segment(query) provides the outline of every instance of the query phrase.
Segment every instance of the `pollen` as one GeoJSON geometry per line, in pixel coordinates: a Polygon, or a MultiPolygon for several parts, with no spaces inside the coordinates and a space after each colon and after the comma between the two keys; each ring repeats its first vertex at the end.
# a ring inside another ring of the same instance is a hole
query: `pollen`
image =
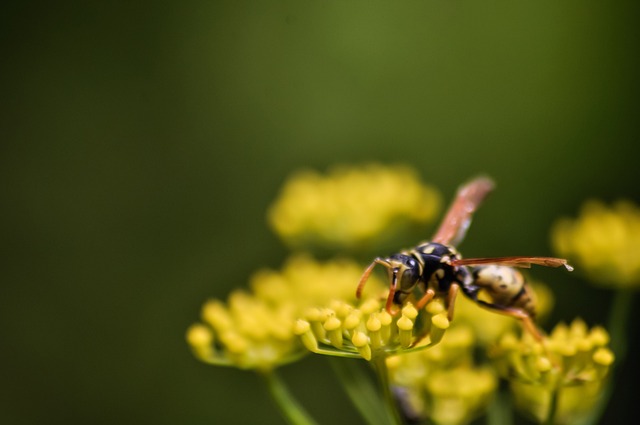
{"type": "Polygon", "coordinates": [[[196,356],[200,358],[205,358],[212,354],[213,347],[212,349],[213,336],[208,327],[200,324],[194,324],[188,328],[186,335],[187,342],[192,348],[196,356]]]}
{"type": "Polygon", "coordinates": [[[432,323],[437,327],[444,330],[448,328],[450,324],[446,314],[441,313],[436,315],[432,318],[432,323]]]}
{"type": "Polygon", "coordinates": [[[606,348],[599,348],[593,355],[593,361],[599,365],[605,366],[609,366],[615,361],[615,357],[612,351],[606,348]]]}
{"type": "Polygon", "coordinates": [[[398,320],[397,324],[398,328],[402,331],[410,331],[413,329],[413,325],[414,325],[413,321],[406,316],[404,315],[398,320]]]}
{"type": "Polygon", "coordinates": [[[361,322],[362,314],[363,313],[359,310],[352,310],[344,320],[343,323],[343,327],[346,331],[350,331],[356,329],[361,322]]]}
{"type": "Polygon", "coordinates": [[[435,299],[435,300],[429,303],[425,308],[428,313],[432,315],[436,315],[446,310],[443,302],[439,299],[435,299]]]}
{"type": "Polygon", "coordinates": [[[535,366],[538,371],[543,372],[548,372],[552,369],[553,365],[550,360],[546,357],[538,357],[535,361],[535,366]]]}
{"type": "Polygon", "coordinates": [[[333,346],[337,348],[341,348],[343,340],[341,327],[342,323],[337,317],[331,316],[324,324],[324,328],[327,332],[327,336],[333,346]]]}
{"type": "Polygon", "coordinates": [[[593,328],[589,334],[589,338],[595,346],[606,346],[609,342],[609,335],[607,331],[602,327],[597,326],[593,328]]]}
{"type": "Polygon", "coordinates": [[[412,343],[413,329],[414,324],[412,320],[404,315],[398,320],[397,324],[399,331],[399,339],[401,347],[406,348],[410,347],[412,343]]]}
{"type": "MultiPolygon", "coordinates": [[[[407,317],[410,319],[415,319],[418,315],[418,310],[414,307],[412,303],[407,303],[402,309],[402,315],[407,317]]],[[[434,305],[440,304],[438,302],[434,301],[433,301],[427,305],[429,306],[434,305]]]]}
{"type": "Polygon", "coordinates": [[[213,338],[212,334],[206,326],[199,324],[194,324],[188,329],[187,334],[187,341],[193,346],[202,346],[207,345],[211,343],[213,338]]]}
{"type": "Polygon", "coordinates": [[[376,332],[379,331],[382,325],[380,321],[377,316],[377,315],[372,314],[367,321],[366,326],[368,331],[372,332],[376,332]]]}
{"type": "Polygon", "coordinates": [[[372,353],[371,348],[369,345],[369,339],[364,332],[356,332],[353,336],[351,341],[361,357],[368,361],[372,359],[372,353]]]}

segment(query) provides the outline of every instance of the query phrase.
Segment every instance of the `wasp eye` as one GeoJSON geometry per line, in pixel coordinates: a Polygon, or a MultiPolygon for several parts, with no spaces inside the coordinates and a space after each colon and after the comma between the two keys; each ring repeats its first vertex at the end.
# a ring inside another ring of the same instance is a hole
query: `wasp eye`
{"type": "Polygon", "coordinates": [[[412,259],[410,259],[409,261],[408,259],[407,265],[410,267],[415,267],[416,265],[416,261],[412,259]]]}

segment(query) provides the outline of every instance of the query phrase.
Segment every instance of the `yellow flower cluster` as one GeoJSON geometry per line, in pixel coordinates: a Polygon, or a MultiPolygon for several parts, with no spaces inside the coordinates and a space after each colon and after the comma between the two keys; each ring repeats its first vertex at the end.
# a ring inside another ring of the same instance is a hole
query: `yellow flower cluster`
{"type": "Polygon", "coordinates": [[[268,213],[268,221],[275,232],[286,242],[295,246],[312,244],[345,247],[355,246],[378,237],[402,223],[425,223],[434,219],[440,208],[441,198],[437,190],[422,183],[411,168],[400,166],[385,166],[373,164],[360,167],[336,167],[325,175],[312,171],[302,171],[292,176],[285,184],[279,196],[271,206],[268,213]]]}
{"type": "MultiPolygon", "coordinates": [[[[298,255],[290,259],[281,271],[265,270],[256,273],[251,281],[252,292],[238,290],[231,294],[226,304],[218,300],[210,300],[203,305],[201,317],[202,322],[192,325],[187,332],[187,340],[196,356],[202,361],[213,364],[231,366],[247,369],[269,369],[296,359],[307,352],[293,332],[295,320],[310,306],[327,304],[334,299],[355,299],[355,288],[362,271],[361,266],[354,262],[337,260],[325,263],[319,263],[306,256],[298,255]]],[[[370,284],[370,290],[382,291],[382,284],[374,278],[370,284]]]]}
{"type": "Polygon", "coordinates": [[[564,324],[557,325],[543,346],[527,334],[518,339],[513,333],[505,334],[491,354],[496,362],[497,369],[502,376],[509,379],[517,407],[522,411],[541,421],[548,417],[550,409],[555,409],[554,415],[556,423],[574,423],[589,413],[601,395],[604,383],[614,359],[613,352],[608,348],[609,334],[601,327],[588,328],[584,321],[576,319],[568,326],[564,324]]]}
{"type": "Polygon", "coordinates": [[[640,286],[640,208],[629,201],[620,201],[609,207],[598,201],[589,201],[583,206],[579,217],[575,220],[563,219],[557,222],[552,232],[552,239],[555,249],[560,255],[568,257],[592,280],[603,285],[623,287],[640,286]]]}
{"type": "Polygon", "coordinates": [[[408,415],[417,419],[427,417],[437,425],[459,425],[468,423],[481,413],[488,403],[497,386],[497,378],[489,367],[475,367],[473,359],[473,351],[475,342],[473,331],[465,325],[451,326],[441,343],[428,350],[388,358],[387,363],[391,381],[394,386],[402,388],[402,405],[408,415]]]}
{"type": "MultiPolygon", "coordinates": [[[[614,359],[607,331],[600,327],[589,328],[582,320],[558,325],[541,344],[527,331],[518,336],[519,321],[483,308],[463,296],[457,297],[455,323],[450,323],[443,296],[440,292],[420,311],[413,306],[414,293],[391,315],[385,308],[389,282],[371,274],[361,301],[354,294],[365,267],[353,261],[337,260],[321,263],[305,255],[295,255],[279,270],[259,270],[250,280],[249,289],[233,291],[225,302],[211,299],[202,306],[200,322],[190,326],[185,337],[195,356],[205,363],[260,371],[266,376],[276,367],[298,359],[309,352],[368,360],[378,373],[387,405],[397,402],[406,419],[444,425],[466,425],[482,414],[498,390],[499,375],[509,382],[517,408],[539,421],[570,424],[589,415],[601,396],[614,359]]],[[[267,213],[270,226],[285,242],[295,247],[334,249],[360,255],[387,236],[416,224],[424,224],[435,218],[442,202],[438,192],[420,181],[415,172],[406,167],[371,164],[359,167],[337,167],[325,174],[305,170],[289,178],[267,213]]],[[[584,205],[579,218],[559,220],[552,233],[556,250],[576,264],[591,278],[604,284],[627,287],[640,285],[640,208],[628,202],[620,202],[610,207],[594,201],[584,205]]],[[[538,321],[550,312],[554,298],[546,285],[528,283],[535,293],[538,321]]],[[[480,290],[479,299],[492,303],[491,295],[480,290]]],[[[390,417],[399,415],[390,408],[390,417]]]]}
{"type": "Polygon", "coordinates": [[[326,308],[311,308],[296,322],[295,330],[308,350],[316,353],[370,360],[423,349],[438,344],[449,325],[446,312],[441,300],[433,300],[420,312],[410,303],[405,304],[400,313],[395,317],[386,312],[380,300],[385,297],[364,299],[358,306],[342,301],[335,301],[326,308]]]}

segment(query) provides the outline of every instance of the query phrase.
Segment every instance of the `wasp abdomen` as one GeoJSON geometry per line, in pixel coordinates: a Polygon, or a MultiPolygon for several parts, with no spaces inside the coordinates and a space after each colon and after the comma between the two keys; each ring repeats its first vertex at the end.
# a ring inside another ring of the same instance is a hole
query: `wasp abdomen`
{"type": "Polygon", "coordinates": [[[485,291],[492,299],[493,303],[501,305],[505,307],[513,307],[522,309],[532,316],[535,315],[535,301],[533,292],[527,284],[523,275],[517,270],[511,267],[495,265],[475,267],[473,273],[474,281],[474,285],[485,291]]]}

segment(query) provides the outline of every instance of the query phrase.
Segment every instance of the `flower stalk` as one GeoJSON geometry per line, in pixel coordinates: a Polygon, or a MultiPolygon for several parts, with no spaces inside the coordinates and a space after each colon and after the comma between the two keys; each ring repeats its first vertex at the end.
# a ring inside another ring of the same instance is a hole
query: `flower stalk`
{"type": "Polygon", "coordinates": [[[392,416],[388,414],[381,396],[376,390],[369,377],[362,369],[362,362],[357,362],[360,364],[354,364],[354,361],[344,361],[340,358],[328,357],[329,362],[347,394],[365,422],[369,425],[394,425],[390,420],[392,416]]]}
{"type": "Polygon", "coordinates": [[[275,371],[271,370],[269,371],[262,371],[261,375],[269,393],[285,419],[290,425],[317,425],[317,423],[297,401],[292,395],[286,386],[279,377],[275,371]]]}
{"type": "Polygon", "coordinates": [[[403,421],[398,410],[397,404],[392,391],[386,362],[387,356],[381,355],[375,357],[372,362],[375,371],[380,385],[386,409],[387,415],[391,423],[398,425],[402,425],[403,421]]]}

